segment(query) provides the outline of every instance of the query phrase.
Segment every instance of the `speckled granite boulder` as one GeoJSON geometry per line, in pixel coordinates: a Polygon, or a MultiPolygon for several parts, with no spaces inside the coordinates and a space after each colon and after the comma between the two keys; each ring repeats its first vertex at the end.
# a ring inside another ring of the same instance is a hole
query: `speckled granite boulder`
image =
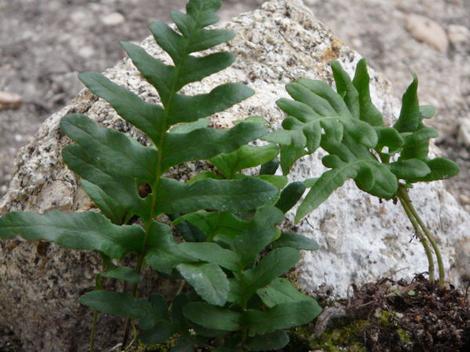
{"type": "MultiPolygon", "coordinates": [[[[226,25],[237,33],[236,39],[231,42],[228,49],[236,53],[239,59],[230,69],[189,87],[186,93],[199,93],[225,81],[244,81],[257,91],[256,95],[225,113],[214,116],[213,123],[218,126],[230,126],[235,119],[254,114],[264,116],[274,126],[278,126],[283,116],[274,103],[279,97],[286,96],[284,86],[288,81],[303,76],[331,81],[328,62],[338,58],[350,73],[361,56],[345,46],[318,22],[300,1],[274,0],[264,4],[262,9],[241,16],[226,25]]],[[[328,290],[339,296],[346,296],[350,285],[376,279],[381,276],[398,277],[410,277],[427,269],[426,261],[420,244],[413,237],[410,227],[399,206],[390,202],[382,203],[359,192],[354,185],[349,183],[300,224],[299,230],[319,241],[321,250],[305,254],[296,274],[299,285],[307,291],[328,290]]],[[[93,277],[99,261],[92,255],[14,240],[0,243],[0,325],[9,325],[22,340],[27,351],[86,351],[88,312],[76,302],[80,294],[93,286],[93,277]]],[[[67,141],[58,130],[59,121],[68,112],[82,112],[106,126],[111,126],[139,138],[143,137],[117,116],[104,101],[98,100],[84,90],[71,104],[49,118],[42,126],[34,140],[20,152],[14,177],[7,193],[0,203],[0,213],[16,210],[30,210],[42,212],[50,209],[83,210],[93,206],[78,187],[76,179],[61,161],[61,150],[67,141]]],[[[468,254],[460,248],[468,248],[470,223],[470,215],[462,210],[440,183],[418,187],[411,192],[417,207],[432,230],[438,233],[450,278],[457,285],[463,276],[468,278],[468,254]]],[[[134,91],[149,102],[157,102],[156,92],[143,80],[127,59],[106,72],[108,77],[134,91]]],[[[390,122],[398,108],[398,101],[391,95],[388,83],[373,73],[373,98],[390,122]]],[[[319,156],[304,158],[294,169],[293,180],[317,176],[322,170],[319,156]]],[[[155,56],[166,57],[150,38],[141,44],[155,56]]],[[[110,330],[105,329],[100,337],[105,341],[110,330]]]]}

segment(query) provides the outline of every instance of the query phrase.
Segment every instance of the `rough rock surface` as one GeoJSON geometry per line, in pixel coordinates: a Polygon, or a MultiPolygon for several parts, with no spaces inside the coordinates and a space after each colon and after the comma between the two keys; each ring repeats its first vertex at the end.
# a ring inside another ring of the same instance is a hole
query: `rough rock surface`
{"type": "MultiPolygon", "coordinates": [[[[236,64],[222,73],[189,87],[186,93],[198,93],[226,81],[244,81],[257,91],[256,95],[225,113],[214,116],[214,125],[229,126],[237,119],[254,114],[264,116],[274,126],[278,126],[283,116],[273,103],[278,97],[285,96],[284,85],[290,80],[304,76],[332,81],[327,63],[337,57],[350,73],[361,56],[346,47],[317,21],[299,1],[274,0],[263,5],[262,9],[239,17],[226,25],[237,32],[237,38],[229,44],[229,49],[239,55],[236,64]]],[[[362,194],[352,184],[348,184],[298,226],[301,231],[318,240],[321,246],[319,251],[305,255],[298,269],[297,278],[300,285],[309,292],[326,289],[340,296],[346,296],[350,284],[373,280],[380,276],[407,277],[427,269],[424,255],[398,205],[389,202],[383,203],[362,194]]],[[[80,294],[93,286],[93,274],[99,262],[94,256],[18,241],[7,241],[0,244],[0,323],[7,323],[23,341],[27,351],[78,351],[86,349],[88,317],[86,310],[78,306],[77,299],[80,294]]],[[[119,118],[104,101],[98,100],[84,90],[71,104],[47,119],[32,142],[22,150],[18,157],[16,171],[9,189],[0,205],[0,213],[15,210],[45,211],[50,209],[77,210],[87,209],[92,205],[78,189],[76,179],[65,167],[60,158],[61,150],[66,141],[57,129],[60,120],[67,112],[82,112],[106,126],[110,126],[140,138],[138,134],[119,118]]],[[[457,241],[468,241],[470,217],[445,190],[441,183],[417,187],[412,193],[416,205],[425,220],[439,236],[448,271],[453,282],[458,284],[462,276],[469,274],[455,263],[466,263],[459,256],[457,241]]],[[[107,76],[135,92],[150,102],[158,101],[155,91],[141,79],[135,68],[127,60],[107,71],[107,76]]],[[[376,103],[391,122],[399,107],[387,82],[374,74],[372,93],[376,103]]],[[[306,158],[295,169],[294,178],[302,179],[318,175],[322,170],[319,156],[306,158]]],[[[151,53],[158,56],[164,55],[148,38],[142,45],[151,53]]]]}

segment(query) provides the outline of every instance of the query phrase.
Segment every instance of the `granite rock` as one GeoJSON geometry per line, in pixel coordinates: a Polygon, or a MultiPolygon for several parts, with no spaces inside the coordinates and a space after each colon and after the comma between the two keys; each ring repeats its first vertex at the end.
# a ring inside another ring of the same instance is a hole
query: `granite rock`
{"type": "MultiPolygon", "coordinates": [[[[333,82],[328,64],[333,59],[339,59],[347,71],[352,72],[361,55],[347,47],[320,23],[299,0],[274,0],[265,3],[260,10],[242,15],[223,25],[234,30],[238,36],[225,48],[236,53],[238,59],[231,68],[188,87],[185,92],[191,94],[201,93],[225,81],[243,81],[256,90],[256,95],[228,111],[214,116],[211,122],[218,126],[231,126],[235,120],[251,115],[263,115],[273,127],[279,127],[284,115],[275,107],[275,100],[286,95],[284,84],[301,76],[333,82]]],[[[345,298],[351,285],[373,280],[382,276],[411,278],[414,274],[426,271],[427,265],[423,252],[399,206],[389,202],[381,202],[358,191],[352,183],[348,183],[295,229],[319,241],[320,250],[304,254],[295,276],[302,289],[313,294],[321,290],[345,298]]],[[[85,351],[90,313],[78,304],[78,295],[93,287],[93,276],[100,264],[95,255],[63,250],[53,245],[46,246],[15,240],[0,243],[0,323],[7,324],[18,334],[28,351],[85,351]]],[[[14,175],[8,191],[0,203],[0,213],[16,210],[46,211],[52,209],[71,211],[88,209],[93,206],[77,185],[76,177],[64,166],[60,156],[62,149],[68,142],[58,129],[59,120],[67,113],[80,111],[105,126],[113,127],[141,140],[142,135],[119,118],[107,103],[84,90],[72,103],[47,119],[31,143],[22,149],[18,156],[14,175]]],[[[470,217],[439,182],[431,185],[422,185],[411,191],[411,195],[424,220],[439,237],[449,277],[456,286],[469,275],[461,260],[455,260],[460,243],[469,239],[470,217]]],[[[111,79],[133,91],[149,102],[158,102],[155,90],[146,83],[127,59],[104,73],[111,79]]],[[[399,109],[399,102],[391,93],[390,85],[372,71],[372,97],[388,121],[393,121],[399,109]]],[[[322,171],[321,154],[305,158],[295,166],[291,179],[302,179],[318,176],[322,171]]],[[[141,43],[150,54],[168,59],[149,37],[141,43]]],[[[106,321],[100,321],[100,339],[111,345],[110,335],[116,324],[105,329],[106,321]]]]}

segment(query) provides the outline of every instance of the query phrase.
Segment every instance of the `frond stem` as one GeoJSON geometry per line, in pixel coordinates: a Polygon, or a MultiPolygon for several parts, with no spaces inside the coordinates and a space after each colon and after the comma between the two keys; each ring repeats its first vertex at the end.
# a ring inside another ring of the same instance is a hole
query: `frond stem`
{"type": "Polygon", "coordinates": [[[407,216],[412,224],[416,234],[422,245],[424,249],[427,258],[428,264],[428,268],[429,278],[430,282],[434,282],[435,278],[434,277],[434,261],[432,251],[430,247],[427,239],[409,207],[409,206],[405,199],[399,194],[398,198],[399,198],[401,204],[407,216]]]}
{"type": "Polygon", "coordinates": [[[433,249],[436,256],[438,268],[439,276],[439,285],[443,286],[445,283],[445,270],[444,266],[441,252],[436,240],[433,235],[429,230],[422,219],[420,217],[413,205],[409,197],[408,193],[405,188],[400,188],[400,194],[407,204],[409,210],[423,232],[427,239],[430,243],[433,249]]]}
{"type": "MultiPolygon", "coordinates": [[[[164,113],[162,117],[164,125],[160,133],[160,137],[156,146],[158,152],[157,155],[157,163],[156,168],[155,181],[152,186],[151,201],[151,206],[149,215],[145,222],[144,227],[145,236],[143,245],[143,249],[138,259],[136,267],[136,271],[139,275],[142,271],[148,244],[148,240],[150,236],[150,230],[157,207],[157,191],[161,181],[162,173],[162,152],[168,127],[168,118],[169,118],[173,100],[177,93],[176,89],[176,85],[178,81],[181,64],[177,66],[175,62],[175,74],[171,89],[171,93],[168,99],[166,106],[164,106],[164,113]]],[[[131,319],[127,318],[126,320],[122,346],[126,346],[129,336],[130,331],[131,319]]],[[[137,298],[138,290],[138,284],[134,284],[132,288],[132,295],[137,298]]],[[[184,57],[182,61],[184,62],[184,57]]]]}
{"type": "MultiPolygon", "coordinates": [[[[91,328],[89,339],[89,352],[94,352],[95,350],[96,331],[97,323],[100,314],[96,309],[93,313],[91,328]]],[[[99,272],[95,277],[95,289],[98,290],[102,289],[103,285],[102,282],[102,278],[99,272]]],[[[105,272],[108,268],[108,265],[106,259],[104,262],[104,268],[105,272]]]]}

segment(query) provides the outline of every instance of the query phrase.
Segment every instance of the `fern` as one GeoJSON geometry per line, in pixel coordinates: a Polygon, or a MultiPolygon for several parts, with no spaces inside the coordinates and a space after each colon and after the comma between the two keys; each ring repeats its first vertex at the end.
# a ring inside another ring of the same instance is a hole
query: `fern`
{"type": "Polygon", "coordinates": [[[299,292],[286,280],[278,278],[293,267],[300,258],[299,249],[316,249],[315,243],[299,235],[281,233],[278,227],[299,196],[286,189],[280,194],[287,182],[285,176],[276,176],[272,164],[278,153],[278,146],[271,144],[259,147],[248,144],[268,133],[261,118],[249,118],[228,129],[208,128],[208,116],[223,111],[253,95],[253,90],[239,83],[223,84],[204,94],[192,96],[181,94],[183,87],[229,67],[235,59],[231,53],[223,52],[197,56],[193,54],[210,49],[231,39],[234,33],[207,27],[217,22],[216,12],[220,6],[220,0],[189,0],[185,12],[171,12],[177,31],[162,22],[155,22],[150,28],[157,43],[171,58],[173,64],[166,64],[132,43],[123,43],[122,47],[143,76],[158,92],[161,104],[151,104],[98,73],[82,73],[79,79],[96,95],[107,101],[121,117],[143,132],[151,143],[146,146],[120,132],[99,126],[96,122],[81,114],[66,115],[59,127],[74,142],[63,149],[63,158],[68,167],[80,177],[82,187],[101,212],[66,213],[55,211],[40,215],[27,212],[12,212],[0,218],[0,239],[11,238],[18,235],[28,240],[46,240],[67,248],[98,252],[103,258],[103,270],[97,277],[96,289],[83,295],[79,301],[95,310],[89,350],[93,350],[98,312],[127,318],[122,347],[127,343],[131,320],[138,325],[139,339],[150,344],[163,343],[174,337],[178,340],[174,351],[208,345],[216,335],[225,347],[254,350],[283,348],[288,342],[286,329],[309,322],[321,311],[315,300],[299,292]],[[158,292],[147,298],[137,296],[145,266],[183,282],[192,288],[183,289],[168,303],[158,292]],[[185,162],[204,160],[214,165],[215,172],[201,172],[186,183],[164,176],[170,169],[185,162]],[[114,292],[103,289],[106,280],[117,280],[131,284],[131,292],[114,292]],[[242,170],[263,165],[261,176],[245,176],[242,170]],[[135,268],[123,265],[122,258],[135,258],[135,268]],[[175,239],[175,234],[181,235],[186,241],[175,239]]]}
{"type": "Polygon", "coordinates": [[[329,169],[316,179],[306,181],[309,191],[297,210],[296,221],[300,221],[303,217],[316,208],[349,179],[353,179],[360,189],[372,195],[385,199],[399,198],[424,247],[428,258],[430,279],[433,280],[434,268],[430,244],[436,255],[438,263],[441,283],[444,279],[444,270],[441,255],[434,238],[419,217],[410,200],[407,191],[415,183],[446,179],[458,173],[458,166],[453,162],[442,157],[429,158],[429,140],[437,136],[437,130],[424,126],[423,119],[432,117],[434,109],[427,106],[420,106],[417,94],[418,80],[415,78],[403,96],[401,113],[396,123],[391,127],[385,126],[383,116],[372,102],[369,89],[370,78],[365,60],[361,60],[357,66],[353,81],[337,62],[332,63],[333,74],[336,85],[336,92],[324,82],[307,79],[301,79],[287,85],[287,91],[294,100],[280,99],[277,105],[288,115],[283,122],[283,129],[272,133],[264,139],[281,144],[281,163],[284,173],[288,172],[296,160],[321,148],[328,153],[321,161],[329,169]]]}

